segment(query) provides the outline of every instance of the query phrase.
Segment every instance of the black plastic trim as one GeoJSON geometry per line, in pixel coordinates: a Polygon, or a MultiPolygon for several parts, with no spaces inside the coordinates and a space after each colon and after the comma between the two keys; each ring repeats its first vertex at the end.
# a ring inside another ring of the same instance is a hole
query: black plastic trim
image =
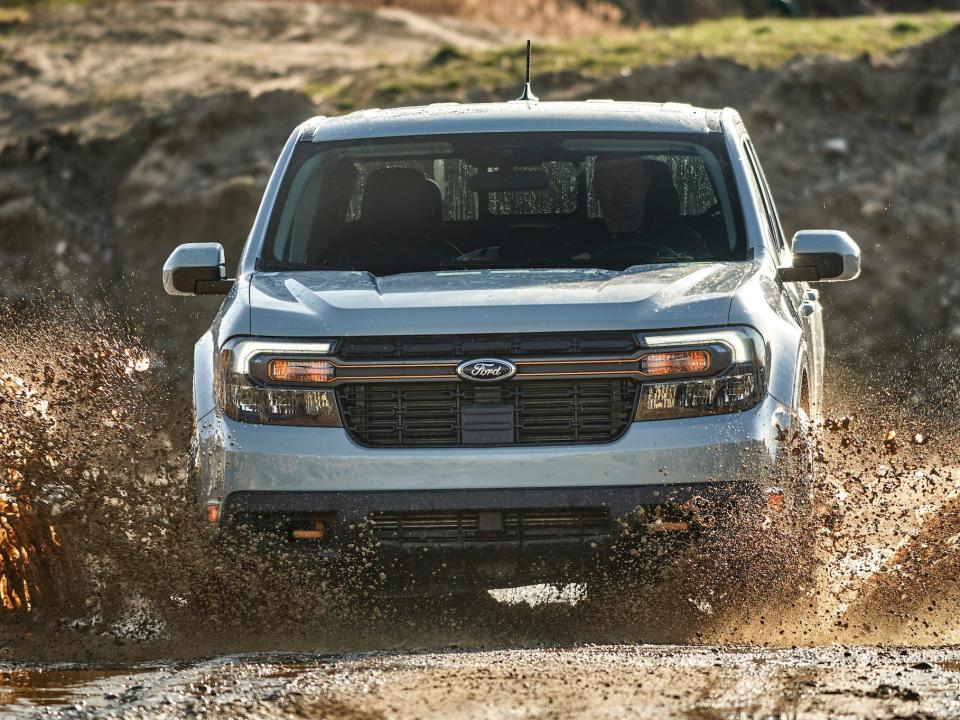
{"type": "Polygon", "coordinates": [[[687,502],[697,497],[714,502],[741,499],[746,502],[761,500],[762,490],[756,483],[743,481],[623,486],[438,490],[344,491],[237,491],[227,496],[222,505],[221,517],[225,519],[238,512],[335,514],[341,522],[359,522],[372,512],[404,511],[491,510],[553,508],[608,508],[612,518],[629,515],[636,507],[687,502]]]}
{"type": "Polygon", "coordinates": [[[843,272],[843,257],[836,253],[801,253],[794,255],[794,266],[779,268],[777,274],[778,279],[782,282],[814,282],[839,277],[843,272]]]}

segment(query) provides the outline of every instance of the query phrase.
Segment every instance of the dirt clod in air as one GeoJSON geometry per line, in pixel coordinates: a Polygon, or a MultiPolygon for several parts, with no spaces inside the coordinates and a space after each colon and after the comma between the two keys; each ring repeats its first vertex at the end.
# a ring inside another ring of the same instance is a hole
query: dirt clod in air
{"type": "Polygon", "coordinates": [[[891,454],[896,453],[898,446],[896,430],[889,430],[884,434],[883,447],[891,454]]]}

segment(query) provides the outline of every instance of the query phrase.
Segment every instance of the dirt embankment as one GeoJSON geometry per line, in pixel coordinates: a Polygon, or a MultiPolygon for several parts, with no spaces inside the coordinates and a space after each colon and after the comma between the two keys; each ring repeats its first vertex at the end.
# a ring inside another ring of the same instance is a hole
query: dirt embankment
{"type": "Polygon", "coordinates": [[[0,295],[15,302],[52,286],[92,298],[105,293],[122,304],[134,303],[158,335],[158,345],[188,348],[217,303],[169,304],[160,291],[157,272],[172,246],[188,241],[222,241],[234,261],[248,231],[267,177],[287,135],[299,121],[323,111],[324,88],[355,81],[357,75],[378,64],[416,60],[444,42],[483,48],[493,41],[491,32],[445,19],[429,18],[398,10],[367,11],[332,5],[293,2],[240,2],[217,3],[166,2],[71,6],[48,12],[35,11],[28,21],[0,27],[0,272],[5,278],[0,295]]]}
{"type": "MultiPolygon", "coordinates": [[[[12,302],[47,285],[90,295],[99,281],[117,301],[138,303],[161,347],[189,348],[215,307],[215,300],[173,302],[159,293],[159,267],[174,245],[187,241],[222,241],[232,263],[243,243],[275,157],[292,126],[312,114],[337,112],[324,100],[344,85],[362,86],[369,69],[383,63],[408,62],[412,70],[442,43],[481,47],[496,42],[488,30],[396,10],[366,11],[322,4],[238,1],[221,3],[168,2],[73,6],[0,28],[0,270],[6,278],[0,293],[12,302]]],[[[960,200],[953,187],[960,165],[960,29],[889,58],[846,61],[803,57],[775,70],[755,70],[725,61],[701,59],[655,67],[624,68],[619,77],[598,83],[572,71],[539,77],[536,89],[543,99],[597,97],[687,101],[708,106],[734,105],[742,111],[763,159],[788,233],[803,227],[843,227],[862,243],[865,271],[860,282],[825,291],[832,351],[847,363],[915,386],[917,403],[942,388],[941,377],[919,379],[920,369],[949,359],[960,330],[960,284],[953,250],[960,200]]],[[[397,103],[453,99],[503,99],[516,89],[507,87],[496,97],[467,88],[462,97],[403,97],[397,103]]]]}

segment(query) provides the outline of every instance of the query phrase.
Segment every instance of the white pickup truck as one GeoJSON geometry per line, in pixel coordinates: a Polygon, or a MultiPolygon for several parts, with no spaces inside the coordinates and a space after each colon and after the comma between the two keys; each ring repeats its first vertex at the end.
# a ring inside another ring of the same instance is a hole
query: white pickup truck
{"type": "Polygon", "coordinates": [[[176,248],[164,268],[164,284],[172,295],[226,293],[225,302],[195,352],[196,475],[207,517],[224,532],[240,526],[286,548],[297,547],[335,566],[360,532],[373,541],[384,575],[451,586],[494,587],[563,579],[596,568],[623,529],[657,516],[672,532],[695,532],[695,522],[681,511],[691,498],[720,503],[737,494],[745,502],[794,504],[809,488],[802,478],[786,489],[763,485],[782,452],[782,431],[819,414],[824,355],[821,309],[811,283],[854,279],[859,273],[860,250],[844,232],[811,230],[786,239],[753,147],[737,112],[679,105],[624,102],[541,102],[527,99],[504,103],[415,107],[310,119],[293,131],[277,163],[233,278],[228,278],[222,246],[205,242],[176,248]]]}

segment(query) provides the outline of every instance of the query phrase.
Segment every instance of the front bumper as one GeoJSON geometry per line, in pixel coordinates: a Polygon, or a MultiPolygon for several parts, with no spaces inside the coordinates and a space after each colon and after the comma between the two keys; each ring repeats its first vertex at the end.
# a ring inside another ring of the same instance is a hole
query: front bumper
{"type": "Polygon", "coordinates": [[[789,428],[792,420],[787,409],[770,395],[754,408],[743,413],[633,423],[623,436],[613,443],[589,445],[416,449],[370,449],[353,443],[344,429],[260,425],[237,422],[211,413],[199,427],[199,453],[202,500],[224,500],[236,492],[306,492],[365,493],[398,491],[511,490],[539,488],[594,488],[648,486],[755,479],[776,460],[778,427],[789,428]]]}
{"type": "Polygon", "coordinates": [[[770,396],[746,413],[634,423],[618,441],[603,445],[426,449],[369,449],[354,444],[342,428],[312,428],[250,425],[221,418],[201,426],[200,458],[205,500],[221,500],[220,526],[274,528],[266,534],[281,542],[291,537],[291,518],[307,527],[320,518],[330,535],[319,543],[291,543],[315,557],[343,560],[345,549],[373,538],[380,567],[388,577],[428,577],[447,586],[465,584],[492,586],[575,578],[598,568],[623,535],[646,527],[661,507],[673,510],[693,501],[708,509],[744,500],[757,507],[777,457],[778,427],[790,427],[787,409],[770,396]],[[371,517],[392,513],[431,519],[456,529],[448,537],[368,534],[371,517]],[[524,532],[519,514],[560,513],[569,525],[554,532],[524,532]],[[576,526],[579,512],[608,517],[609,526],[576,526]],[[478,523],[480,514],[496,523],[491,529],[464,530],[463,522],[478,523]]]}

